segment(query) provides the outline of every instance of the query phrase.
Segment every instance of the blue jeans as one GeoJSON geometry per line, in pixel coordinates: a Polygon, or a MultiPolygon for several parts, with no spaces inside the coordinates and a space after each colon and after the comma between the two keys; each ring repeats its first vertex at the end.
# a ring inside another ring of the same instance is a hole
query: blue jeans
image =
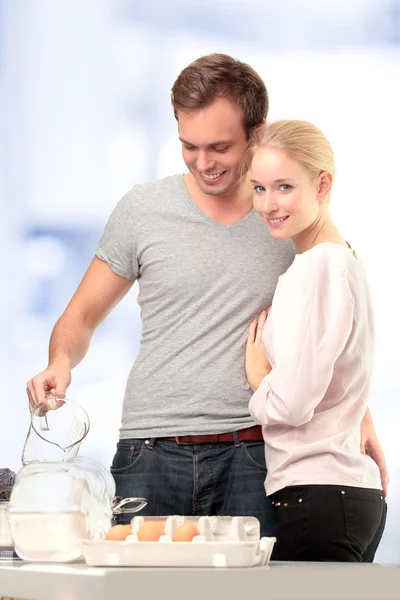
{"type": "MultiPolygon", "coordinates": [[[[111,469],[116,485],[116,495],[124,498],[136,496],[146,498],[148,503],[140,515],[181,515],[204,516],[211,515],[234,516],[254,516],[260,521],[260,536],[273,536],[275,532],[275,511],[265,492],[264,485],[266,474],[264,445],[262,441],[242,442],[236,437],[236,442],[192,445],[187,444],[181,445],[172,440],[152,439],[129,439],[118,442],[111,469]]],[[[129,523],[132,515],[126,514],[120,522],[129,523]]]]}

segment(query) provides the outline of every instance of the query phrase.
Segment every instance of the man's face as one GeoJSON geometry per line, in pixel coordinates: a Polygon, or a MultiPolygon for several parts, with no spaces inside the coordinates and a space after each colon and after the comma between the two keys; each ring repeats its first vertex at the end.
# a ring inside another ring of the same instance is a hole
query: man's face
{"type": "Polygon", "coordinates": [[[241,180],[240,169],[248,144],[244,128],[241,109],[224,98],[217,98],[213,103],[205,108],[188,112],[179,110],[177,115],[178,119],[179,137],[182,143],[182,152],[183,158],[189,170],[195,178],[203,193],[215,196],[223,195],[234,189],[241,180]]]}

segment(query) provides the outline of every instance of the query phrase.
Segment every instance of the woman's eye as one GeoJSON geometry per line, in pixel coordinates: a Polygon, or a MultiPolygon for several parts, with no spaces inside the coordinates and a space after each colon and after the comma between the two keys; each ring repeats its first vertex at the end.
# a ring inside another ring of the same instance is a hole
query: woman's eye
{"type": "Polygon", "coordinates": [[[256,193],[261,193],[265,191],[265,188],[264,187],[260,185],[256,185],[255,187],[254,185],[254,189],[256,193]]]}
{"type": "Polygon", "coordinates": [[[287,191],[293,188],[292,187],[292,186],[288,184],[283,184],[279,186],[279,189],[282,191],[287,191]]]}

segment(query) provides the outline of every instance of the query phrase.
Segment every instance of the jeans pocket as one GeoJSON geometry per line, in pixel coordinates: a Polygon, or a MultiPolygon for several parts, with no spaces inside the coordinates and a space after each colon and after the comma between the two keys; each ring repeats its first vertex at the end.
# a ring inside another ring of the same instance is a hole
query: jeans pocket
{"type": "Polygon", "coordinates": [[[276,492],[270,496],[273,503],[277,508],[281,507],[288,508],[295,508],[302,509],[304,505],[303,503],[307,498],[308,494],[308,490],[307,486],[288,486],[276,492]]]}
{"type": "Polygon", "coordinates": [[[126,472],[134,468],[138,464],[142,457],[146,447],[142,440],[123,440],[117,443],[117,451],[114,456],[110,470],[111,474],[116,474],[126,472]]]}
{"type": "Polygon", "coordinates": [[[259,469],[266,473],[265,452],[265,446],[264,442],[242,442],[240,447],[244,455],[246,462],[250,464],[250,465],[259,469]]]}
{"type": "Polygon", "coordinates": [[[381,522],[382,512],[384,509],[384,503],[383,494],[377,490],[373,490],[356,488],[354,490],[347,488],[341,493],[344,510],[346,533],[346,537],[351,543],[355,545],[359,552],[363,555],[376,534],[381,522]]]}

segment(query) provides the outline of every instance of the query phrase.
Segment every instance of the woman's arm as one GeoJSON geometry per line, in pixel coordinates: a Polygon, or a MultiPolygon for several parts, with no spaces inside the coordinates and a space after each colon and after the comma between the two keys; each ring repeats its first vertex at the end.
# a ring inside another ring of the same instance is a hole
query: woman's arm
{"type": "Polygon", "coordinates": [[[273,354],[274,363],[271,372],[266,375],[252,397],[249,406],[253,418],[262,425],[272,425],[277,424],[293,426],[299,426],[310,421],[316,408],[323,398],[331,381],[335,363],[345,346],[352,330],[354,306],[354,300],[350,291],[345,271],[323,255],[309,267],[308,271],[298,271],[290,276],[299,278],[298,283],[295,279],[289,289],[291,297],[281,296],[280,301],[284,298],[287,303],[287,311],[278,311],[278,316],[272,312],[269,318],[273,319],[273,354]],[[293,289],[298,290],[295,295],[293,289]]]}

